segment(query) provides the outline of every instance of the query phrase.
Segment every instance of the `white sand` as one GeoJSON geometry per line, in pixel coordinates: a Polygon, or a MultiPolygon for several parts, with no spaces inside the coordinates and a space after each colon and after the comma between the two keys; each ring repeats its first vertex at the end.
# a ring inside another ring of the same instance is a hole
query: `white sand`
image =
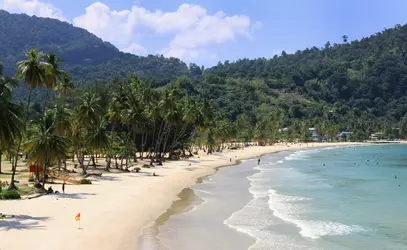
{"type": "MultiPolygon", "coordinates": [[[[214,173],[216,167],[233,164],[235,160],[252,158],[267,153],[271,153],[288,149],[292,150],[309,147],[321,147],[343,145],[347,145],[351,143],[325,143],[321,144],[299,144],[287,146],[281,145],[262,147],[253,147],[211,155],[192,158],[187,161],[178,161],[165,163],[164,166],[146,170],[150,173],[112,174],[104,174],[100,180],[95,180],[92,185],[66,186],[66,195],[50,195],[30,200],[0,201],[0,213],[8,215],[15,215],[15,218],[0,220],[0,250],[19,250],[23,249],[44,250],[95,250],[128,250],[134,250],[137,245],[138,236],[142,233],[143,229],[147,227],[169,207],[182,189],[195,184],[197,178],[203,176],[214,173]],[[79,211],[81,215],[81,225],[82,229],[78,230],[78,224],[74,218],[79,211]],[[151,177],[152,172],[157,173],[159,177],[151,177]],[[228,162],[231,157],[233,159],[232,163],[228,162]]],[[[53,185],[54,190],[61,191],[61,186],[53,185]]]]}

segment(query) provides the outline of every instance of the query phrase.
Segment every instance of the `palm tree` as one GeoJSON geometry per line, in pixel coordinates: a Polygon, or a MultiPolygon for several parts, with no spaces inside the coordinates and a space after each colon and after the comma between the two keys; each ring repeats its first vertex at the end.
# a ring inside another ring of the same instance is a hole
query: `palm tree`
{"type": "Polygon", "coordinates": [[[176,126],[175,133],[174,133],[172,142],[169,148],[167,149],[170,151],[177,145],[183,136],[185,136],[188,127],[192,127],[192,126],[196,125],[198,117],[199,111],[196,104],[192,99],[190,100],[187,99],[182,101],[177,105],[179,105],[180,113],[179,119],[177,122],[179,125],[184,124],[181,126],[176,126]],[[179,129],[177,128],[182,127],[179,129]]]}
{"type": "MultiPolygon", "coordinates": [[[[132,137],[132,144],[128,143],[128,146],[131,146],[133,152],[134,160],[136,160],[136,135],[138,131],[138,126],[146,119],[143,107],[142,108],[141,98],[136,90],[132,89],[129,93],[127,97],[127,102],[125,103],[125,107],[122,114],[123,123],[127,125],[129,129],[129,142],[132,137]]],[[[131,150],[128,148],[129,152],[131,150]]]]}
{"type": "Polygon", "coordinates": [[[0,173],[2,172],[1,167],[1,163],[3,151],[10,147],[14,142],[15,139],[20,136],[21,124],[21,119],[22,111],[21,107],[12,102],[11,103],[12,92],[12,88],[16,85],[16,81],[8,77],[4,77],[2,74],[2,65],[0,62],[0,126],[0,173]]]}
{"type": "Polygon", "coordinates": [[[63,78],[64,77],[54,89],[54,90],[58,92],[59,97],[64,96],[62,97],[63,103],[65,103],[66,97],[67,96],[71,93],[75,86],[75,84],[71,81],[69,76],[68,74],[64,74],[63,78]]]}
{"type": "MultiPolygon", "coordinates": [[[[88,134],[94,133],[94,130],[98,127],[100,120],[99,112],[100,108],[100,103],[101,99],[92,93],[87,92],[80,98],[80,104],[77,108],[75,113],[75,117],[73,127],[73,131],[72,136],[75,142],[77,149],[78,158],[82,168],[85,175],[86,173],[86,168],[84,165],[84,147],[86,139],[88,134]]],[[[91,157],[94,161],[93,155],[91,157]]]]}
{"type": "Polygon", "coordinates": [[[62,82],[67,78],[68,74],[59,68],[59,67],[62,61],[62,60],[57,57],[55,53],[50,53],[43,56],[44,61],[50,65],[50,71],[48,75],[47,76],[47,80],[45,83],[44,87],[46,87],[52,89],[56,87],[58,81],[62,82]]]}
{"type": "MultiPolygon", "coordinates": [[[[106,128],[106,122],[102,120],[98,126],[92,131],[88,134],[87,143],[87,144],[91,150],[95,151],[99,151],[105,152],[109,149],[110,145],[110,138],[106,128]]],[[[92,156],[93,164],[94,168],[96,167],[94,157],[94,153],[92,156]]],[[[86,174],[86,170],[85,168],[85,173],[83,174],[86,174]]],[[[108,171],[108,166],[107,169],[108,171]]]]}
{"type": "Polygon", "coordinates": [[[99,118],[98,114],[100,107],[100,97],[98,97],[93,93],[87,92],[82,96],[81,100],[81,104],[78,106],[77,111],[78,119],[83,123],[84,127],[88,128],[89,129],[95,128],[99,123],[99,118]]]}
{"type": "Polygon", "coordinates": [[[87,136],[87,130],[84,126],[84,122],[81,120],[79,118],[78,110],[76,109],[73,114],[70,125],[71,130],[69,132],[69,137],[72,143],[72,145],[74,149],[74,157],[76,153],[76,155],[79,162],[80,166],[84,173],[86,173],[84,162],[84,156],[85,150],[84,146],[86,142],[87,136]]]}
{"type": "Polygon", "coordinates": [[[53,109],[49,109],[46,114],[52,116],[54,120],[55,131],[57,135],[63,136],[67,136],[71,128],[72,110],[68,108],[68,105],[60,103],[56,103],[53,109]]]}
{"type": "Polygon", "coordinates": [[[24,145],[24,147],[30,155],[30,160],[35,161],[40,165],[43,166],[43,172],[44,176],[43,183],[42,187],[44,188],[45,182],[45,178],[47,171],[48,167],[52,166],[52,164],[58,160],[67,158],[66,152],[69,146],[70,142],[66,137],[61,136],[56,133],[56,123],[53,115],[48,114],[43,117],[38,122],[33,128],[33,129],[29,131],[30,133],[28,140],[24,145]]]}
{"type": "MultiPolygon", "coordinates": [[[[26,53],[27,59],[17,63],[17,69],[16,78],[23,78],[26,85],[29,86],[29,93],[25,112],[25,116],[23,122],[23,133],[26,129],[28,119],[32,93],[33,88],[40,87],[44,86],[49,80],[49,77],[52,73],[52,67],[49,63],[42,61],[43,53],[38,53],[34,48],[26,53]]],[[[22,141],[22,135],[20,137],[17,144],[17,150],[14,161],[12,167],[12,174],[9,189],[16,189],[14,182],[18,159],[20,149],[22,141]]]]}
{"type": "MultiPolygon", "coordinates": [[[[60,103],[56,103],[53,109],[49,109],[46,113],[46,115],[52,116],[52,117],[54,121],[54,133],[60,136],[68,137],[70,135],[71,131],[71,120],[73,116],[72,110],[69,109],[67,104],[60,103]]],[[[62,159],[60,159],[58,163],[59,169],[61,166],[61,160],[63,160],[64,166],[65,171],[66,169],[66,160],[62,159]]]]}
{"type": "Polygon", "coordinates": [[[61,64],[61,60],[53,53],[50,53],[43,56],[43,60],[50,65],[50,73],[49,71],[46,77],[46,81],[43,86],[47,88],[43,106],[43,115],[45,112],[46,106],[48,101],[49,89],[55,89],[57,86],[57,82],[59,81],[61,82],[65,80],[68,76],[68,74],[60,69],[59,66],[61,64]]]}

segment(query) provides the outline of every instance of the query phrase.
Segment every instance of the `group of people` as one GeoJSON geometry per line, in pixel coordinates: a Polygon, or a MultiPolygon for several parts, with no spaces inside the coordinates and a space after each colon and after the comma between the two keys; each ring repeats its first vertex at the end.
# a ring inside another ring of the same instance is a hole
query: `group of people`
{"type": "MultiPolygon", "coordinates": [[[[50,194],[54,193],[54,189],[53,191],[52,186],[49,186],[47,192],[49,194],[50,194]]],[[[65,181],[62,185],[62,193],[65,193],[65,181]]],[[[60,193],[57,191],[55,191],[55,193],[60,193]]]]}

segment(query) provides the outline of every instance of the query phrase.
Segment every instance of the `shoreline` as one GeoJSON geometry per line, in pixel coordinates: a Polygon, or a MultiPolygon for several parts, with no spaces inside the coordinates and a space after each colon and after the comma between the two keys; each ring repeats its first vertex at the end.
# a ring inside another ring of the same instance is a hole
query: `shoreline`
{"type": "Polygon", "coordinates": [[[49,195],[33,200],[2,201],[1,211],[3,214],[16,215],[13,219],[0,220],[0,248],[9,250],[26,248],[37,249],[59,249],[63,250],[78,249],[104,249],[109,250],[114,249],[129,250],[137,249],[140,237],[146,229],[152,226],[157,219],[166,212],[178,198],[181,191],[194,185],[198,180],[214,174],[222,167],[237,165],[239,160],[248,159],[285,150],[296,150],[335,146],[370,145],[367,143],[323,143],[279,144],[271,146],[254,146],[245,148],[241,150],[227,150],[222,153],[216,153],[179,161],[166,161],[163,166],[146,170],[142,173],[118,174],[105,174],[100,178],[96,178],[93,185],[67,186],[67,194],[49,195]],[[81,230],[78,230],[78,226],[74,218],[77,213],[81,213],[81,230]],[[152,177],[154,171],[159,177],[152,177]],[[24,238],[24,241],[18,240],[24,238]]]}
{"type": "MultiPolygon", "coordinates": [[[[160,242],[157,237],[159,234],[159,227],[163,225],[174,215],[185,213],[202,204],[202,201],[193,203],[189,196],[186,196],[185,193],[191,194],[200,200],[201,198],[193,192],[192,186],[202,183],[207,178],[216,174],[221,168],[237,166],[241,164],[243,160],[251,159],[270,154],[276,154],[283,151],[296,151],[302,149],[323,148],[340,146],[360,146],[373,145],[376,143],[365,142],[367,143],[360,143],[344,142],[342,143],[306,143],[290,144],[296,148],[292,148],[288,147],[281,150],[272,149],[272,151],[263,153],[249,157],[238,158],[234,164],[230,164],[214,167],[214,172],[197,178],[194,184],[184,188],[177,194],[177,198],[173,200],[171,205],[168,209],[142,230],[142,233],[138,237],[138,242],[136,249],[139,250],[146,250],[139,247],[143,247],[142,242],[147,241],[154,241],[154,246],[159,246],[160,242]],[[306,144],[305,146],[301,146],[302,144],[306,144]]],[[[265,146],[268,147],[281,146],[285,145],[274,145],[272,146],[265,146]]],[[[255,146],[259,148],[263,146],[255,146]]]]}

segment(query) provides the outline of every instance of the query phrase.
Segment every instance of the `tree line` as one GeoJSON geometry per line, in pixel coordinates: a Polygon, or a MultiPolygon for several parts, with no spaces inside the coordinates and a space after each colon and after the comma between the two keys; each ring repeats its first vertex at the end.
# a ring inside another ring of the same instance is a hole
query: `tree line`
{"type": "Polygon", "coordinates": [[[116,77],[109,81],[86,88],[76,88],[70,75],[61,69],[61,60],[54,54],[47,54],[33,50],[26,52],[26,59],[17,63],[15,77],[4,76],[0,66],[0,157],[6,155],[12,162],[12,171],[10,189],[17,188],[14,184],[19,155],[23,152],[28,155],[30,161],[43,166],[44,175],[48,169],[55,166],[62,170],[66,168],[66,159],[72,158],[77,160],[84,175],[90,167],[96,167],[95,156],[100,155],[106,156],[106,171],[115,168],[126,171],[130,163],[142,159],[149,159],[151,165],[160,163],[168,158],[193,155],[196,147],[204,147],[208,153],[222,150],[228,142],[271,144],[280,140],[291,141],[311,141],[310,127],[315,127],[315,131],[329,140],[334,140],[338,132],[344,130],[355,131],[349,139],[356,140],[366,139],[370,132],[382,129],[395,137],[404,137],[407,133],[407,119],[402,119],[395,130],[386,120],[374,123],[358,116],[358,110],[343,111],[328,104],[321,102],[311,102],[298,95],[288,92],[277,92],[267,88],[268,83],[263,79],[245,79],[221,77],[214,74],[202,75],[203,71],[196,67],[197,76],[179,77],[166,86],[157,88],[148,80],[142,80],[135,74],[130,74],[126,77],[116,77]],[[13,99],[13,91],[20,81],[24,83],[28,89],[27,96],[18,104],[13,99]],[[37,88],[45,89],[45,95],[41,103],[31,103],[33,93],[37,88]],[[90,156],[86,162],[85,156],[90,156]]]}

